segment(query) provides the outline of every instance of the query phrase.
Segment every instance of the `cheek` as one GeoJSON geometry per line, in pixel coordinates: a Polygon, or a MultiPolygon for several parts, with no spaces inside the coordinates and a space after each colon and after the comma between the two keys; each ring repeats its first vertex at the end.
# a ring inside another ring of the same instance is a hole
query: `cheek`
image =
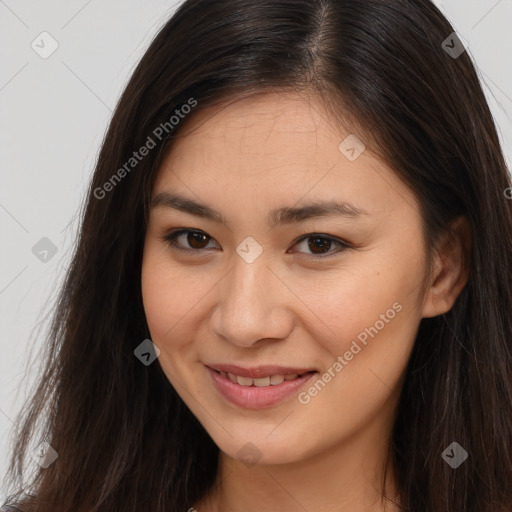
{"type": "MultiPolygon", "coordinates": [[[[324,303],[316,302],[316,307],[321,313],[323,324],[329,326],[329,331],[323,326],[319,327],[324,333],[324,347],[333,359],[345,355],[348,361],[356,358],[361,359],[359,354],[363,352],[371,345],[373,340],[382,340],[374,351],[383,352],[391,348],[383,344],[393,343],[406,317],[403,299],[396,300],[402,294],[396,293],[389,289],[376,290],[375,288],[368,288],[366,292],[360,289],[353,295],[347,287],[346,293],[338,293],[338,295],[331,295],[331,300],[324,303]]],[[[319,335],[318,339],[322,339],[319,335]]]]}
{"type": "Polygon", "coordinates": [[[393,358],[403,363],[409,352],[410,344],[414,338],[421,318],[421,282],[423,267],[420,253],[411,253],[407,264],[400,264],[400,254],[390,253],[384,257],[381,252],[376,260],[369,254],[365,261],[361,258],[358,264],[349,265],[350,271],[340,271],[327,280],[317,281],[315,286],[308,284],[298,288],[298,296],[308,297],[306,304],[315,314],[315,337],[318,341],[323,340],[322,344],[333,360],[346,353],[348,359],[371,360],[394,363],[393,358]],[[369,352],[363,358],[363,352],[369,352]]]}
{"type": "Polygon", "coordinates": [[[141,281],[143,304],[147,322],[154,342],[160,346],[166,342],[180,318],[184,316],[187,305],[187,288],[177,272],[170,272],[168,263],[165,259],[165,251],[157,250],[154,244],[149,243],[145,248],[142,266],[141,281]]]}
{"type": "Polygon", "coordinates": [[[175,386],[174,376],[179,375],[179,368],[175,366],[176,354],[183,348],[180,340],[185,339],[178,333],[180,325],[179,320],[184,316],[183,301],[178,300],[180,294],[176,293],[177,282],[174,275],[172,280],[152,256],[149,250],[144,257],[141,278],[141,282],[144,310],[152,341],[160,350],[158,362],[170,383],[175,386]]]}
{"type": "Polygon", "coordinates": [[[360,279],[346,280],[342,288],[328,287],[328,297],[311,303],[315,311],[319,311],[324,323],[313,335],[319,353],[323,352],[322,367],[319,377],[322,383],[315,381],[298,396],[300,404],[305,404],[304,414],[315,415],[331,425],[326,428],[326,435],[336,437],[342,431],[353,431],[366,425],[384,406],[399,383],[407,364],[416,336],[419,321],[416,314],[416,307],[413,302],[414,294],[410,294],[410,280],[393,276],[392,280],[382,278],[383,273],[366,273],[363,286],[360,279]],[[326,324],[335,334],[326,329],[326,324]]]}
{"type": "Polygon", "coordinates": [[[158,266],[151,263],[150,259],[144,262],[142,272],[142,279],[141,283],[143,303],[147,322],[153,339],[158,340],[162,340],[166,332],[173,326],[173,317],[177,307],[175,294],[171,293],[169,288],[165,280],[161,279],[161,273],[158,266]]]}
{"type": "Polygon", "coordinates": [[[151,240],[146,242],[142,264],[141,279],[142,297],[147,321],[153,336],[162,339],[167,331],[184,315],[194,294],[194,287],[183,272],[179,272],[172,264],[172,260],[164,248],[160,247],[158,243],[151,240]]]}
{"type": "Polygon", "coordinates": [[[159,347],[162,353],[161,363],[166,365],[167,356],[180,354],[186,357],[192,345],[193,337],[191,333],[195,332],[203,314],[208,292],[215,284],[215,279],[208,275],[206,270],[202,272],[199,267],[193,267],[189,270],[173,265],[170,257],[166,252],[150,244],[145,251],[142,265],[141,284],[144,310],[152,341],[159,347]]]}

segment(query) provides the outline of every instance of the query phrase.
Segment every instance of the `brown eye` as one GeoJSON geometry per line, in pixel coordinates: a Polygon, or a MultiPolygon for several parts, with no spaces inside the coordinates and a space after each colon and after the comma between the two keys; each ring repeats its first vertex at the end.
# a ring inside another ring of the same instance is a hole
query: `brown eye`
{"type": "Polygon", "coordinates": [[[332,246],[333,241],[329,239],[318,237],[311,237],[307,240],[311,241],[308,244],[309,249],[315,254],[324,254],[324,251],[328,253],[328,249],[332,246]]]}
{"type": "Polygon", "coordinates": [[[209,236],[202,232],[188,229],[181,229],[168,233],[161,238],[170,245],[181,251],[192,253],[199,253],[207,248],[209,241],[212,240],[209,236]]]}
{"type": "Polygon", "coordinates": [[[192,248],[197,249],[204,249],[208,242],[208,238],[207,235],[201,233],[195,232],[189,232],[186,238],[187,242],[192,248]]]}
{"type": "MultiPolygon", "coordinates": [[[[340,239],[325,235],[314,234],[310,234],[303,237],[293,245],[305,244],[304,251],[295,251],[314,259],[324,259],[328,258],[353,247],[350,243],[340,239]],[[338,251],[332,250],[332,246],[338,246],[338,251]]],[[[213,247],[208,247],[208,243],[214,240],[204,232],[188,229],[179,229],[162,236],[162,239],[175,249],[186,253],[199,255],[213,247]]]]}
{"type": "Polygon", "coordinates": [[[312,258],[324,259],[328,258],[353,247],[350,243],[343,240],[331,237],[332,236],[313,234],[309,234],[309,235],[302,237],[295,245],[303,244],[304,251],[297,251],[297,252],[308,255],[312,258]],[[334,246],[338,246],[339,248],[336,252],[330,249],[334,246]]]}

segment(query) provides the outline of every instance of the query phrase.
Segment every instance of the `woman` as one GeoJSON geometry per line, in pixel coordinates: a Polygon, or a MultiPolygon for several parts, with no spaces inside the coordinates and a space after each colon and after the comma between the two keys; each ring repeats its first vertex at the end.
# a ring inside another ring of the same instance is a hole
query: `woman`
{"type": "Polygon", "coordinates": [[[493,120],[468,53],[441,12],[428,0],[194,0],[184,2],[150,45],[122,95],[105,138],[89,190],[78,243],[52,324],[47,361],[36,393],[25,411],[10,470],[15,487],[9,502],[26,511],[220,511],[243,510],[502,512],[512,510],[512,321],[512,205],[506,194],[511,184],[493,120]],[[30,482],[22,473],[23,460],[44,404],[50,406],[45,428],[32,453],[40,468],[30,482]]]}

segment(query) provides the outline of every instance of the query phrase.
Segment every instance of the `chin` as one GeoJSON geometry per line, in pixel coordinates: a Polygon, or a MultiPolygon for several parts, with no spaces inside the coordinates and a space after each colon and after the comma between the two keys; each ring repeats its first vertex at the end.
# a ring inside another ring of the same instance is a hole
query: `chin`
{"type": "Polygon", "coordinates": [[[305,436],[297,432],[293,433],[288,433],[283,429],[278,437],[266,424],[262,429],[254,425],[249,429],[240,426],[239,431],[245,434],[232,437],[224,431],[219,433],[217,427],[214,432],[207,430],[215,443],[221,451],[231,458],[242,462],[249,467],[257,465],[268,465],[287,464],[297,462],[307,458],[314,448],[304,443],[305,436]]]}

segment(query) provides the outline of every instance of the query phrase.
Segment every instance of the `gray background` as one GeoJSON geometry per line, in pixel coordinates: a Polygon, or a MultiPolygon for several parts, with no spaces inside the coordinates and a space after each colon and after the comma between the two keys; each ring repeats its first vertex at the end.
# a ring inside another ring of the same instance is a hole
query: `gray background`
{"type": "MultiPolygon", "coordinates": [[[[0,366],[0,479],[4,476],[8,451],[7,434],[15,429],[14,418],[34,381],[40,359],[39,352],[57,291],[67,267],[77,228],[77,217],[101,142],[115,103],[134,67],[160,26],[164,24],[180,2],[159,0],[148,2],[129,0],[57,0],[50,2],[19,0],[0,0],[0,105],[1,111],[0,134],[1,181],[0,192],[0,305],[2,328],[0,366]],[[45,236],[56,248],[55,256],[35,255],[32,249],[45,236]],[[41,52],[51,49],[52,40],[41,32],[48,32],[59,47],[47,58],[42,58],[31,45],[41,52]]],[[[512,30],[512,0],[445,0],[436,2],[465,41],[476,65],[497,124],[508,162],[512,165],[512,30]]]]}

